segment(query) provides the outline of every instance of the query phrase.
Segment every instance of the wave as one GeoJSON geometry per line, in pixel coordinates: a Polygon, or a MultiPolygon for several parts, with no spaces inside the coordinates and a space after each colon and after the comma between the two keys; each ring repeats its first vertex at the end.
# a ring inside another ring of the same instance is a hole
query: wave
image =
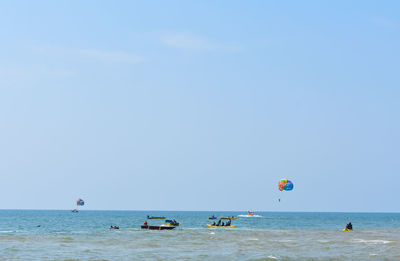
{"type": "Polygon", "coordinates": [[[359,239],[355,239],[354,242],[358,243],[375,244],[386,244],[395,243],[395,241],[383,240],[369,240],[359,239]]]}

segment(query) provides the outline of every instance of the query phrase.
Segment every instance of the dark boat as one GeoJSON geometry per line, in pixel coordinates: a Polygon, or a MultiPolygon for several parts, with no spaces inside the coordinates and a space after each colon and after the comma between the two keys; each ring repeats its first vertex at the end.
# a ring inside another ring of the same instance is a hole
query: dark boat
{"type": "Polygon", "coordinates": [[[175,228],[175,226],[155,226],[141,225],[142,230],[143,229],[156,230],[171,230],[175,228]]]}
{"type": "Polygon", "coordinates": [[[71,210],[71,212],[76,213],[80,212],[76,209],[73,210],[71,210]]]}
{"type": "Polygon", "coordinates": [[[165,219],[165,217],[161,217],[149,216],[147,214],[147,219],[165,219]]]}

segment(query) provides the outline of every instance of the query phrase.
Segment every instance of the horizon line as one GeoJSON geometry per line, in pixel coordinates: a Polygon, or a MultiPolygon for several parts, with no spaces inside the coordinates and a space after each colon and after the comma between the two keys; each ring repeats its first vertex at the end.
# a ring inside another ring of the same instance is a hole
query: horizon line
{"type": "MultiPolygon", "coordinates": [[[[153,210],[138,210],[118,209],[120,210],[112,209],[80,209],[79,211],[116,211],[122,211],[131,212],[135,211],[140,212],[150,211],[165,212],[248,212],[248,210],[153,210]]],[[[400,214],[400,211],[359,211],[355,212],[341,211],[265,211],[267,210],[261,211],[262,210],[254,212],[264,213],[268,213],[266,212],[273,213],[362,213],[369,214],[380,213],[385,214],[383,213],[394,214],[400,214]]],[[[4,209],[0,208],[0,211],[70,211],[73,209],[4,209]]]]}

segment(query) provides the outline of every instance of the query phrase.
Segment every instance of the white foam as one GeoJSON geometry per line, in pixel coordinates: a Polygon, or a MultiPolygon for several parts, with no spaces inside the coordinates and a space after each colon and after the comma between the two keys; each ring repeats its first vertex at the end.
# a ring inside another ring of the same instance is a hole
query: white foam
{"type": "Polygon", "coordinates": [[[388,244],[393,242],[394,241],[382,240],[370,240],[358,239],[353,240],[358,243],[374,244],[388,244]]]}
{"type": "Polygon", "coordinates": [[[270,255],[269,254],[268,258],[273,259],[279,259],[277,257],[270,255]]]}
{"type": "Polygon", "coordinates": [[[238,217],[250,217],[248,218],[255,217],[263,217],[260,215],[238,215],[238,217]]]}

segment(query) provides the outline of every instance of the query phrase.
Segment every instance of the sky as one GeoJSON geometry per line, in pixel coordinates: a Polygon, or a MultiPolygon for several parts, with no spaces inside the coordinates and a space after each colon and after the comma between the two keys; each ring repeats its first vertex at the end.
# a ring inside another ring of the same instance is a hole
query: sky
{"type": "Polygon", "coordinates": [[[27,1],[19,0],[0,2],[0,189],[0,209],[73,209],[78,198],[84,198],[86,210],[161,210],[248,211],[309,211],[398,212],[400,193],[400,119],[400,1],[210,1],[27,1]],[[294,182],[294,191],[279,192],[278,183],[282,177],[294,182]]]}

